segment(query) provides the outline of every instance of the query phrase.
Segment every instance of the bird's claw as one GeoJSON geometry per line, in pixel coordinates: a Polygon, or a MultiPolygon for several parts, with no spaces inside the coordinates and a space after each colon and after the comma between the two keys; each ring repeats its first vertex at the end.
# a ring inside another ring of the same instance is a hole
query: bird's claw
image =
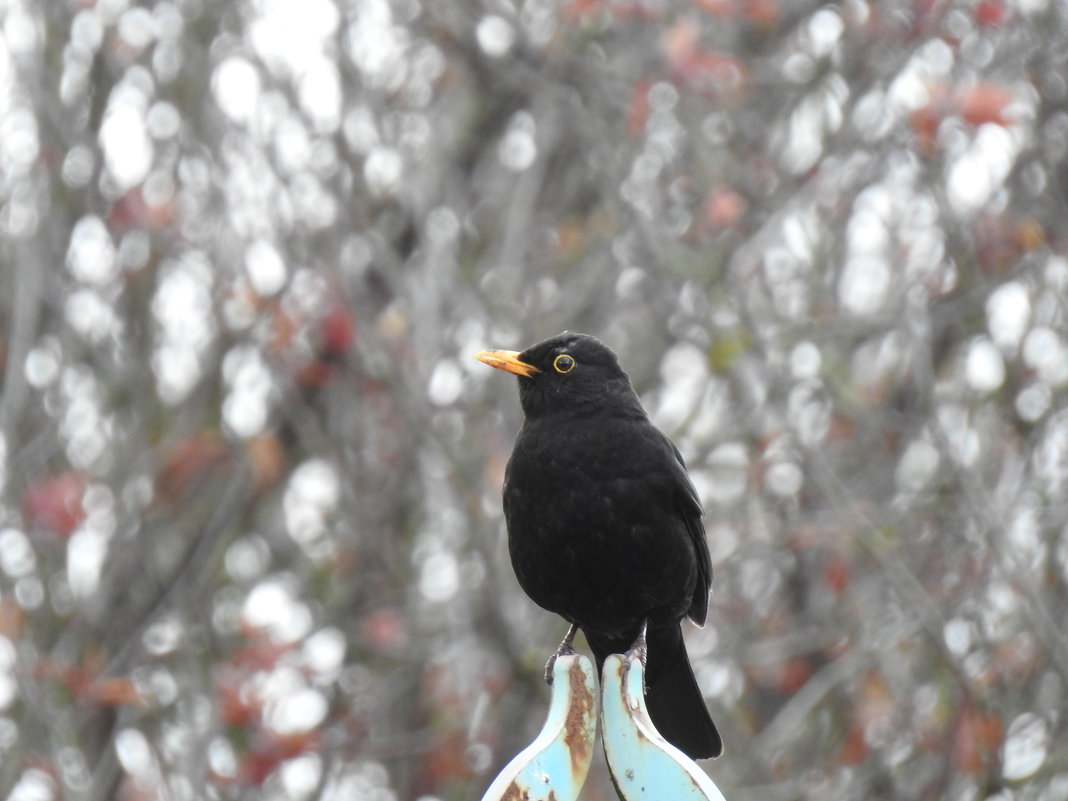
{"type": "Polygon", "coordinates": [[[565,649],[561,648],[552,654],[546,663],[544,670],[544,677],[547,684],[553,685],[554,666],[558,658],[565,656],[573,655],[576,651],[570,646],[565,649]]]}
{"type": "Polygon", "coordinates": [[[545,666],[544,673],[544,677],[547,684],[553,685],[554,666],[557,659],[562,656],[573,655],[575,652],[573,648],[573,640],[577,631],[577,626],[572,624],[556,651],[550,657],[545,666]]]}
{"type": "MultiPolygon", "coordinates": [[[[643,677],[647,666],[647,658],[648,654],[647,639],[647,631],[648,621],[644,619],[637,637],[625,655],[628,660],[635,658],[639,660],[643,670],[643,677]]],[[[643,690],[647,691],[647,686],[643,686],[643,690]]]]}

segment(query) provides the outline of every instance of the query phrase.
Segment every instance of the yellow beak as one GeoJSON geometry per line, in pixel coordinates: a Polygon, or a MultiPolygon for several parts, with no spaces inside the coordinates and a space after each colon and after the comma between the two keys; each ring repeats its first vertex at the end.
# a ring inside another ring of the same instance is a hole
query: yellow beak
{"type": "Polygon", "coordinates": [[[501,350],[487,350],[475,354],[475,358],[490,366],[528,379],[533,374],[541,371],[537,368],[518,359],[519,353],[515,351],[501,350]]]}

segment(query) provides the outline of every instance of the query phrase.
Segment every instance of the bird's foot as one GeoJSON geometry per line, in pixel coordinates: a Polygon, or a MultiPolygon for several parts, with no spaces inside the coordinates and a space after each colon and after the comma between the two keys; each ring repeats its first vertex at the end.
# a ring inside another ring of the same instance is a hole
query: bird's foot
{"type": "MultiPolygon", "coordinates": [[[[643,677],[643,685],[645,684],[644,675],[647,664],[648,649],[646,636],[647,632],[648,620],[643,620],[638,636],[625,655],[628,661],[636,657],[639,661],[642,667],[643,677]]],[[[647,686],[643,686],[643,691],[647,691],[647,686]]]]}
{"type": "Polygon", "coordinates": [[[574,654],[573,641],[578,629],[577,624],[572,624],[569,628],[564,638],[557,649],[550,657],[545,666],[544,673],[544,677],[547,684],[553,685],[553,673],[556,660],[560,657],[574,654]]]}
{"type": "Polygon", "coordinates": [[[629,658],[638,657],[644,668],[647,662],[647,632],[648,620],[643,620],[639,633],[637,637],[625,655],[629,658]]]}

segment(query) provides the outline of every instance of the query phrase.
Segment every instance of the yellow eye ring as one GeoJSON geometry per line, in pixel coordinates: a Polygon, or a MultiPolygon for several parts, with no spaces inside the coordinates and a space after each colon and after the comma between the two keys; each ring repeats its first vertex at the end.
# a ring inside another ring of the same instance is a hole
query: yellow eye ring
{"type": "Polygon", "coordinates": [[[559,373],[564,374],[569,373],[576,365],[575,361],[569,354],[560,354],[554,359],[553,364],[554,369],[559,373]]]}

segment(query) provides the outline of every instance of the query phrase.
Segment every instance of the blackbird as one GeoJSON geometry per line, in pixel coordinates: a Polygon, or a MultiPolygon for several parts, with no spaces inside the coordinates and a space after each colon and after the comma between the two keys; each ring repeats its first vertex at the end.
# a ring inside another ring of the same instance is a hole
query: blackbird
{"type": "Polygon", "coordinates": [[[700,625],[706,620],[712,565],[701,520],[702,508],[677,447],[650,422],[615,354],[592,335],[565,332],[519,352],[491,349],[475,356],[484,363],[518,376],[519,396],[525,419],[506,469],[503,494],[510,558],[520,585],[534,602],[573,624],[557,654],[569,652],[576,626],[582,629],[600,670],[607,655],[627,651],[643,632],[646,636],[646,703],[654,725],[666,739],[693,759],[720,756],[723,743],[704,703],[685,650],[680,623],[685,616],[700,625]]]}

